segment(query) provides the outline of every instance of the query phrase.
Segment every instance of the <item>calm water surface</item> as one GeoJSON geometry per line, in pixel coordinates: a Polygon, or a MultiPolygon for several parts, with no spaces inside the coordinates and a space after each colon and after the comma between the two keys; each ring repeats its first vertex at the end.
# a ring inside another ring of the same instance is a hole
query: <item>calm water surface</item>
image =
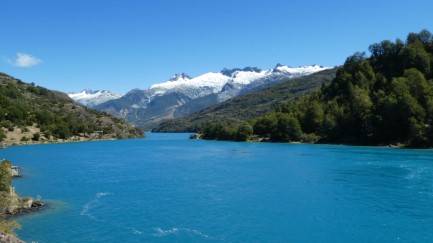
{"type": "Polygon", "coordinates": [[[427,242],[433,240],[433,150],[405,150],[381,148],[321,145],[217,142],[188,139],[188,134],[148,134],[148,139],[10,147],[0,151],[0,156],[9,159],[23,168],[24,178],[14,180],[13,184],[21,195],[39,196],[50,205],[50,209],[18,218],[24,229],[17,232],[24,241],[53,242],[350,242],[427,242]]]}

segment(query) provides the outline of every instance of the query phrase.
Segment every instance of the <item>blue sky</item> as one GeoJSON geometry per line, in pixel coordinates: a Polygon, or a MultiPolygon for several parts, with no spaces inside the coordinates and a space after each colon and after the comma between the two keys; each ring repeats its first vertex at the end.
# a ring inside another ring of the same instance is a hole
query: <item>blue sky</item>
{"type": "Polygon", "coordinates": [[[106,89],[119,92],[126,92],[134,88],[147,89],[151,84],[166,81],[176,73],[184,72],[193,77],[209,71],[219,71],[223,68],[254,66],[265,69],[271,68],[280,63],[291,66],[300,66],[314,64],[333,66],[342,64],[348,56],[357,51],[366,51],[370,44],[386,39],[405,38],[408,33],[427,29],[433,32],[432,1],[375,1],[371,0],[357,1],[330,0],[326,1],[239,0],[47,0],[0,0],[0,70],[26,82],[33,82],[41,86],[67,92],[85,89],[106,89]]]}

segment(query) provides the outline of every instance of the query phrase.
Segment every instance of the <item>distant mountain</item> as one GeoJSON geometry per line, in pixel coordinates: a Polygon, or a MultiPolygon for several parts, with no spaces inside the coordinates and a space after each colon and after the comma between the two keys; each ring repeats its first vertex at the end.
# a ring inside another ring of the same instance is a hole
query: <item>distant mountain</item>
{"type": "Polygon", "coordinates": [[[105,90],[98,91],[100,90],[94,91],[87,89],[86,89],[78,93],[68,93],[68,96],[74,100],[78,103],[88,107],[93,107],[100,104],[110,100],[117,99],[124,95],[120,94],[105,90]]]}
{"type": "Polygon", "coordinates": [[[0,72],[0,110],[2,115],[0,118],[0,142],[7,145],[35,143],[63,142],[70,141],[81,141],[97,139],[113,139],[122,138],[143,137],[143,132],[127,123],[123,120],[112,116],[77,104],[64,93],[25,83],[6,74],[0,72]]]}
{"type": "MultiPolygon", "coordinates": [[[[292,101],[298,97],[318,89],[321,85],[330,83],[335,77],[338,68],[333,68],[314,73],[310,75],[294,78],[284,82],[256,91],[229,99],[221,103],[214,105],[195,113],[182,117],[165,121],[152,131],[157,132],[195,132],[200,130],[207,123],[225,122],[229,125],[236,125],[264,114],[273,110],[280,105],[286,102],[292,101]]],[[[215,93],[214,97],[218,96],[215,93]]],[[[285,69],[280,67],[279,69],[285,69]]]]}
{"type": "Polygon", "coordinates": [[[193,78],[183,73],[176,75],[166,82],[153,85],[147,90],[134,89],[118,99],[111,100],[95,106],[96,110],[104,111],[119,117],[125,118],[128,121],[144,129],[151,129],[160,123],[165,120],[184,116],[198,111],[236,96],[257,90],[298,77],[307,75],[330,68],[316,65],[293,68],[278,64],[275,68],[268,70],[262,70],[256,67],[252,67],[229,69],[224,69],[219,72],[209,72],[193,78]]]}

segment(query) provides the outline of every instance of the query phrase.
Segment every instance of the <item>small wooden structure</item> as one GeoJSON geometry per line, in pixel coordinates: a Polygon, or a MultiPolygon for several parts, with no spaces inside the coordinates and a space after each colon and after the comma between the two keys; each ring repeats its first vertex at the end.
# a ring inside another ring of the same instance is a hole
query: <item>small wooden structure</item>
{"type": "Polygon", "coordinates": [[[19,177],[20,175],[21,167],[19,166],[11,166],[10,171],[10,172],[13,178],[14,177],[19,177]]]}

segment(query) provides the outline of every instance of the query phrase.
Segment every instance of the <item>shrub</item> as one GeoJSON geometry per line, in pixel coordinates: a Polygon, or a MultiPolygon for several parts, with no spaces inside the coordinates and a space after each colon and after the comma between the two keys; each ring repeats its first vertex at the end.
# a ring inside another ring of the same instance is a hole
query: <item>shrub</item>
{"type": "Polygon", "coordinates": [[[247,123],[242,123],[237,130],[235,137],[235,141],[246,141],[251,137],[253,133],[253,129],[251,125],[247,123]]]}
{"type": "Polygon", "coordinates": [[[6,139],[6,136],[4,132],[3,128],[0,127],[0,142],[4,140],[5,137],[6,139]]]}
{"type": "Polygon", "coordinates": [[[316,143],[320,138],[320,136],[318,136],[315,134],[313,133],[309,133],[311,134],[303,134],[301,137],[302,142],[307,143],[316,143]]]}
{"type": "Polygon", "coordinates": [[[3,160],[0,164],[0,192],[5,192],[9,193],[10,191],[11,178],[12,178],[10,171],[11,165],[10,161],[6,160],[3,160]]]}
{"type": "Polygon", "coordinates": [[[8,221],[2,220],[4,221],[0,221],[0,233],[5,233],[12,234],[16,235],[15,234],[13,231],[16,229],[20,229],[21,227],[21,225],[15,221],[8,221]]]}
{"type": "Polygon", "coordinates": [[[40,133],[38,132],[34,134],[33,135],[32,140],[37,141],[41,140],[40,139],[40,133]]]}

